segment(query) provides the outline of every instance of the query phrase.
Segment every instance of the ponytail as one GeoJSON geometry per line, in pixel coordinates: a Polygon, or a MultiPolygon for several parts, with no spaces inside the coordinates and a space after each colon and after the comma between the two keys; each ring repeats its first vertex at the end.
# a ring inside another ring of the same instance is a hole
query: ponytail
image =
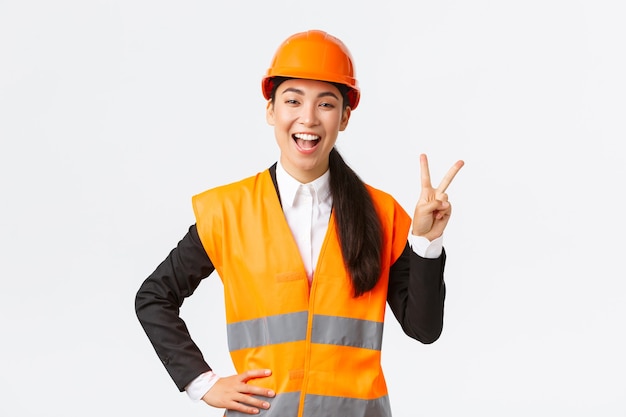
{"type": "Polygon", "coordinates": [[[373,289],[379,279],[381,272],[382,227],[371,197],[364,184],[358,176],[345,162],[337,150],[333,148],[329,155],[330,187],[333,197],[333,202],[337,233],[338,233],[345,265],[351,278],[355,298],[373,289]]]}

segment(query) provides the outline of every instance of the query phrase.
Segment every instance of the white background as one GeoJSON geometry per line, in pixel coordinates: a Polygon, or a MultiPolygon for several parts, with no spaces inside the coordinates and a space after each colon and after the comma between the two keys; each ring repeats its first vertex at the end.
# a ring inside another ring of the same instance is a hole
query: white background
{"type": "MultiPolygon", "coordinates": [[[[455,211],[446,233],[448,295],[444,331],[439,341],[427,347],[407,338],[389,314],[383,352],[394,416],[626,416],[626,328],[624,154],[626,102],[626,10],[620,1],[585,0],[573,1],[276,1],[34,1],[0,0],[0,241],[2,258],[0,416],[219,416],[223,413],[178,393],[134,316],[134,292],[194,222],[190,201],[194,193],[256,173],[273,163],[278,155],[271,128],[266,125],[260,81],[278,44],[290,34],[317,27],[339,37],[348,45],[355,59],[363,99],[337,144],[344,157],[366,181],[389,192],[411,213],[419,191],[419,153],[428,153],[435,183],[458,158],[467,162],[448,190],[455,211]]],[[[213,276],[184,304],[182,313],[212,367],[220,374],[232,372],[225,339],[221,283],[213,276]]]]}

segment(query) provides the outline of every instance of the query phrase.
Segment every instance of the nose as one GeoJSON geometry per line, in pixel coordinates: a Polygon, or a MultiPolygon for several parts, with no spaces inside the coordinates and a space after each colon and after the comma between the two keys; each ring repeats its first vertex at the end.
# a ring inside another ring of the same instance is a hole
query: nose
{"type": "Polygon", "coordinates": [[[300,123],[306,126],[313,126],[317,125],[319,121],[317,111],[317,107],[314,103],[304,104],[301,108],[300,123]]]}

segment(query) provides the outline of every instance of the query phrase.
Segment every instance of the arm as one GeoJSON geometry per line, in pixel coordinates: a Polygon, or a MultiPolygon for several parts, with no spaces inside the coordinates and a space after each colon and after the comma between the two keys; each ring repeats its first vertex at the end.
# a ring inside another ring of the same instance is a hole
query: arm
{"type": "Polygon", "coordinates": [[[198,347],[193,341],[185,323],[179,315],[184,299],[191,296],[202,280],[213,272],[214,268],[199,239],[195,225],[191,225],[188,232],[167,257],[141,285],[136,295],[135,306],[137,316],[142,326],[160,359],[180,391],[183,391],[186,385],[201,374],[211,370],[198,347]]]}
{"type": "Polygon", "coordinates": [[[445,294],[446,290],[444,279],[445,251],[437,258],[431,259],[424,258],[416,254],[407,243],[403,252],[396,262],[391,266],[389,280],[387,301],[394,315],[400,324],[403,330],[408,336],[426,344],[432,343],[438,339],[442,331],[445,294]]]}
{"type": "MultiPolygon", "coordinates": [[[[443,277],[446,255],[442,247],[440,255],[437,250],[436,258],[430,259],[420,256],[425,254],[425,249],[415,253],[407,243],[402,254],[391,267],[387,300],[393,312],[407,335],[424,343],[432,343],[438,339],[442,331],[445,294],[445,285],[443,277]]],[[[423,153],[420,157],[422,190],[415,209],[411,242],[419,244],[419,239],[439,244],[451,214],[451,205],[445,192],[453,179],[465,163],[460,159],[448,171],[436,189],[432,187],[427,157],[423,153]]]]}
{"type": "MultiPolygon", "coordinates": [[[[204,360],[201,351],[193,341],[185,324],[178,314],[185,298],[191,296],[202,280],[215,270],[200,241],[195,225],[191,225],[189,231],[167,257],[143,283],[137,293],[135,303],[137,316],[156,352],[180,391],[184,391],[192,381],[197,382],[199,376],[212,370],[204,360]]],[[[251,379],[270,376],[272,371],[263,369],[253,369],[238,375],[218,378],[206,393],[194,393],[194,397],[202,395],[202,400],[209,405],[234,410],[248,414],[257,414],[259,409],[269,409],[270,403],[254,397],[253,395],[271,397],[276,394],[272,391],[245,383],[251,379]]]]}

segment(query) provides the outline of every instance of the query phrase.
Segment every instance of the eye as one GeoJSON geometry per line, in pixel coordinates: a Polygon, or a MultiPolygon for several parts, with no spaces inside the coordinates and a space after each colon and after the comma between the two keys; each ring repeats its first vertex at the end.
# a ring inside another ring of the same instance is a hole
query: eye
{"type": "Polygon", "coordinates": [[[320,107],[322,107],[326,108],[331,109],[335,108],[335,104],[327,102],[324,102],[320,104],[320,107]]]}
{"type": "Polygon", "coordinates": [[[286,99],[284,104],[295,105],[299,104],[298,100],[294,99],[286,99]]]}

